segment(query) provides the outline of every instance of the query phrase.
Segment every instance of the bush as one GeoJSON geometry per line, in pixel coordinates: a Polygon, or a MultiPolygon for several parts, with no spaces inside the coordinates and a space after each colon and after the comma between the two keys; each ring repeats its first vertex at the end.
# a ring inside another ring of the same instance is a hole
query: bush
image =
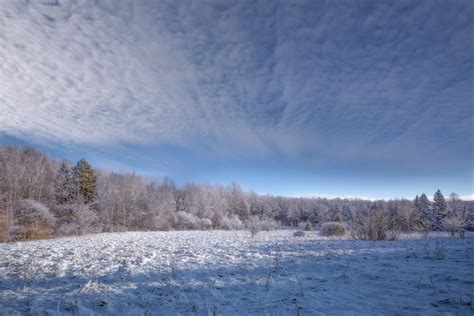
{"type": "Polygon", "coordinates": [[[13,213],[13,224],[9,232],[8,240],[13,241],[28,240],[49,238],[52,234],[55,219],[48,208],[39,202],[29,199],[21,200],[15,203],[13,213]]]}
{"type": "Polygon", "coordinates": [[[251,216],[246,222],[245,224],[246,228],[250,231],[251,235],[251,237],[253,237],[260,231],[269,231],[274,229],[278,227],[277,223],[274,220],[270,219],[260,219],[256,216],[251,216]]]}
{"type": "Polygon", "coordinates": [[[90,233],[96,233],[101,232],[101,227],[96,214],[88,205],[81,203],[71,203],[58,206],[55,209],[56,217],[59,218],[57,232],[59,236],[69,235],[82,235],[90,233]]]}
{"type": "Polygon", "coordinates": [[[322,224],[319,234],[321,236],[341,236],[345,235],[347,230],[345,224],[344,224],[337,222],[329,222],[322,224]]]}
{"type": "Polygon", "coordinates": [[[199,225],[200,229],[204,230],[208,230],[212,228],[212,221],[210,219],[206,218],[203,218],[199,220],[199,225]]]}
{"type": "Polygon", "coordinates": [[[233,216],[225,217],[221,220],[221,227],[227,230],[238,230],[243,228],[244,226],[242,222],[238,217],[239,216],[231,215],[233,216]]]}
{"type": "Polygon", "coordinates": [[[305,236],[305,232],[303,231],[297,231],[293,233],[293,236],[297,237],[301,237],[305,236]]]}
{"type": "Polygon", "coordinates": [[[177,219],[178,224],[177,222],[178,229],[185,229],[183,230],[190,229],[198,229],[200,225],[199,221],[201,220],[198,217],[193,214],[183,211],[179,211],[176,213],[177,219]]]}
{"type": "Polygon", "coordinates": [[[305,224],[304,229],[306,231],[311,231],[313,230],[312,223],[309,221],[308,220],[305,224]]]}
{"type": "Polygon", "coordinates": [[[262,229],[260,229],[259,220],[257,216],[252,216],[247,220],[245,224],[246,228],[250,231],[252,239],[258,232],[262,229]]]}
{"type": "Polygon", "coordinates": [[[271,231],[276,229],[280,226],[279,223],[272,219],[261,219],[260,218],[259,223],[260,230],[267,231],[271,231]]]}

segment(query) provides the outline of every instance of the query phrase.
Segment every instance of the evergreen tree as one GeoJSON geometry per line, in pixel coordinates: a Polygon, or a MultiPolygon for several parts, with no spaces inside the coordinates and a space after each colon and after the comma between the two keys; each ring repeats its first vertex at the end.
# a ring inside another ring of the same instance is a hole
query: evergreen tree
{"type": "Polygon", "coordinates": [[[63,161],[60,165],[57,171],[54,186],[55,199],[58,204],[63,204],[68,203],[72,201],[74,197],[74,190],[73,173],[70,164],[65,161],[63,161]]]}
{"type": "Polygon", "coordinates": [[[420,206],[420,202],[419,197],[417,194],[414,200],[414,205],[416,210],[419,210],[420,206]]]}
{"type": "Polygon", "coordinates": [[[431,208],[431,203],[428,199],[425,193],[422,193],[418,201],[418,205],[417,207],[421,214],[424,215],[428,216],[429,215],[432,213],[431,208]]]}
{"type": "Polygon", "coordinates": [[[434,222],[435,229],[441,229],[443,220],[446,216],[448,211],[447,206],[445,199],[440,190],[437,190],[434,196],[433,201],[434,199],[433,208],[433,213],[435,221],[434,222]]]}
{"type": "Polygon", "coordinates": [[[84,159],[80,159],[77,163],[73,170],[73,176],[75,187],[75,192],[76,198],[83,199],[84,203],[92,203],[96,196],[97,177],[93,169],[89,163],[84,159]]]}
{"type": "Polygon", "coordinates": [[[435,221],[432,210],[431,203],[428,199],[425,193],[422,193],[419,198],[415,198],[415,206],[421,218],[421,223],[426,233],[430,230],[432,230],[434,225],[435,221]]]}

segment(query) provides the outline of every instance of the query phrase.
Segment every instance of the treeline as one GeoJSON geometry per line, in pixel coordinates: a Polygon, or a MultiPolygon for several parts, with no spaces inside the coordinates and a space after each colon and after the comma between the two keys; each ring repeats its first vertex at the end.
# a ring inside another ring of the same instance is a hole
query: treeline
{"type": "Polygon", "coordinates": [[[436,192],[432,203],[424,193],[413,201],[402,199],[375,202],[353,199],[295,198],[257,194],[253,192],[244,192],[236,182],[226,186],[188,183],[179,189],[168,177],[160,182],[147,181],[132,173],[125,174],[94,169],[86,160],[82,159],[74,164],[68,161],[58,161],[30,146],[21,147],[3,146],[0,150],[0,241],[24,240],[99,232],[143,231],[199,229],[241,229],[250,226],[260,229],[272,229],[280,225],[296,226],[305,223],[319,224],[332,221],[344,222],[354,229],[367,230],[382,225],[384,229],[403,231],[421,229],[425,231],[446,229],[452,232],[468,224],[473,212],[473,203],[462,201],[453,193],[446,202],[440,191],[436,192]]]}

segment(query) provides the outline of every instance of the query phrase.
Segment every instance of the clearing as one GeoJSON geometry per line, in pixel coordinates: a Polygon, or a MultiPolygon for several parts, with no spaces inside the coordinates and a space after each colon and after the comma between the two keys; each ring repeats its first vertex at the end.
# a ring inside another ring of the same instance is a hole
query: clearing
{"type": "Polygon", "coordinates": [[[260,232],[253,240],[247,231],[189,231],[112,233],[48,240],[0,244],[0,314],[54,314],[95,315],[99,314],[154,315],[271,315],[360,314],[442,314],[471,315],[474,310],[474,236],[470,235],[464,239],[448,237],[444,235],[425,238],[415,235],[402,236],[399,241],[356,241],[348,239],[319,237],[317,232],[306,233],[305,237],[293,237],[294,230],[283,229],[271,232],[260,232]]]}

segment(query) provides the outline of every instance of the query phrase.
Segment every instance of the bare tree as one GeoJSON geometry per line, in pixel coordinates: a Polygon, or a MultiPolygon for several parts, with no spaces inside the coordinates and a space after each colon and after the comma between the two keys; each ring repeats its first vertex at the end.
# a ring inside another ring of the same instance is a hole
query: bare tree
{"type": "Polygon", "coordinates": [[[250,207],[247,198],[239,185],[234,182],[229,185],[227,189],[228,193],[228,211],[230,214],[234,214],[238,216],[242,221],[248,218],[250,214],[250,207]]]}
{"type": "Polygon", "coordinates": [[[359,212],[354,215],[354,220],[352,223],[352,227],[351,234],[354,239],[369,240],[392,240],[397,238],[397,233],[390,225],[390,219],[388,213],[378,203],[374,203],[367,212],[359,212]]]}
{"type": "Polygon", "coordinates": [[[177,203],[176,189],[173,183],[167,180],[160,185],[150,184],[147,185],[147,194],[148,214],[145,215],[149,218],[148,219],[145,225],[148,229],[155,230],[169,230],[177,227],[178,219],[176,215],[177,203]]]}
{"type": "Polygon", "coordinates": [[[465,207],[461,210],[457,209],[455,209],[450,212],[449,212],[447,216],[443,218],[442,223],[443,228],[449,232],[450,232],[451,236],[454,236],[455,232],[460,229],[461,229],[467,224],[468,220],[468,213],[466,208],[465,207]]]}
{"type": "Polygon", "coordinates": [[[132,173],[105,172],[96,170],[84,160],[79,161],[73,170],[67,161],[60,163],[30,146],[21,147],[3,146],[0,150],[0,241],[6,240],[8,233],[18,228],[20,218],[26,218],[25,209],[34,214],[43,214],[44,208],[50,210],[56,224],[53,228],[56,235],[69,234],[80,234],[99,231],[154,230],[185,229],[242,229],[246,226],[261,229],[272,229],[278,223],[285,225],[296,225],[308,221],[316,223],[339,220],[352,224],[353,231],[362,231],[361,238],[378,239],[391,238],[389,233],[400,228],[409,231],[421,225],[427,233],[442,219],[442,227],[452,233],[469,221],[473,214],[474,204],[461,200],[453,192],[446,203],[440,192],[436,193],[436,203],[431,203],[423,193],[413,201],[402,200],[378,201],[376,207],[371,209],[372,202],[358,199],[294,198],[257,194],[253,192],[244,192],[237,183],[226,186],[189,183],[178,189],[169,178],[155,184],[132,173]],[[32,203],[19,201],[33,200],[45,207],[32,207],[32,203]],[[30,206],[18,211],[21,204],[30,203],[30,206]]]}
{"type": "Polygon", "coordinates": [[[400,200],[396,208],[398,212],[398,215],[400,223],[399,224],[402,229],[407,232],[412,231],[413,228],[419,223],[420,217],[414,205],[410,201],[406,200],[400,200]]]}

